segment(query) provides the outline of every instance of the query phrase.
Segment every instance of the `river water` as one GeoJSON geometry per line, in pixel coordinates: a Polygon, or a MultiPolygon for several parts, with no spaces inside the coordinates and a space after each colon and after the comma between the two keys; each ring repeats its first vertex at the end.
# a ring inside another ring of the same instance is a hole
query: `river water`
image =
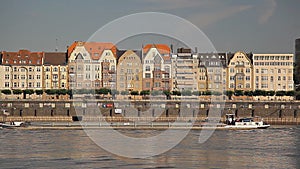
{"type": "MultiPolygon", "coordinates": [[[[143,159],[133,159],[117,156],[105,151],[99,147],[87,136],[83,130],[24,130],[4,129],[0,130],[0,168],[76,168],[160,168],[300,168],[300,127],[294,126],[274,126],[265,130],[247,130],[243,131],[233,130],[221,130],[215,131],[211,138],[206,142],[202,144],[198,143],[199,130],[192,130],[183,141],[172,149],[160,155],[143,159]]],[[[129,135],[141,135],[158,131],[144,130],[127,130],[123,131],[129,135]]]]}

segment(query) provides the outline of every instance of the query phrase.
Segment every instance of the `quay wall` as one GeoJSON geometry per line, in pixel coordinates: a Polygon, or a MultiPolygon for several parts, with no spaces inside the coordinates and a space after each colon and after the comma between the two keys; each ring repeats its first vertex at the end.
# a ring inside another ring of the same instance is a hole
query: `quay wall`
{"type": "Polygon", "coordinates": [[[119,119],[133,117],[160,117],[163,119],[180,118],[185,119],[197,117],[201,119],[208,117],[220,116],[221,115],[215,112],[221,112],[222,119],[228,113],[233,113],[240,117],[254,117],[259,116],[267,120],[276,122],[287,121],[294,121],[298,124],[300,120],[300,102],[294,101],[285,102],[283,101],[275,101],[263,102],[253,101],[249,102],[243,101],[228,101],[224,103],[211,103],[208,101],[189,101],[145,100],[114,100],[65,100],[61,101],[59,100],[53,101],[49,100],[45,101],[37,100],[0,100],[0,116],[4,118],[6,113],[7,118],[33,117],[37,119],[43,117],[46,119],[50,117],[60,117],[63,119],[71,119],[66,117],[78,116],[89,117],[105,117],[119,119]],[[121,112],[115,112],[115,108],[121,110],[121,112]],[[213,111],[215,110],[222,110],[220,111],[213,111]]]}

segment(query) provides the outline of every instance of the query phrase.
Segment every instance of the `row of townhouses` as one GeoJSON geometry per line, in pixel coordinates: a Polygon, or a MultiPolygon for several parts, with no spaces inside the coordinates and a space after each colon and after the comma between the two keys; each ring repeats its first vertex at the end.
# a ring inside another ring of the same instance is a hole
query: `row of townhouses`
{"type": "Polygon", "coordinates": [[[258,90],[289,91],[294,89],[293,72],[293,66],[294,58],[293,54],[263,54],[245,53],[241,51],[233,53],[198,53],[186,48],[179,48],[175,53],[168,45],[162,44],[148,44],[143,46],[141,50],[119,50],[113,43],[87,42],[76,41],[68,48],[67,52],[31,52],[27,50],[21,50],[17,52],[10,52],[2,51],[0,63],[0,89],[90,89],[108,88],[120,91],[164,90],[175,91],[180,91],[184,90],[195,91],[241,90],[248,91],[258,90]]]}

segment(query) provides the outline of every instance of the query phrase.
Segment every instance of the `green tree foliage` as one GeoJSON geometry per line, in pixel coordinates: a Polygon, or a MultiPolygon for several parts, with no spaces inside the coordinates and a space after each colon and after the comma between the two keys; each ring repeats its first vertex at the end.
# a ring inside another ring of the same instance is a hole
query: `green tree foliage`
{"type": "Polygon", "coordinates": [[[135,96],[138,95],[139,95],[139,91],[131,91],[130,94],[135,96]]]}
{"type": "Polygon", "coordinates": [[[121,91],[121,95],[128,95],[130,93],[127,91],[121,91]]]}
{"type": "Polygon", "coordinates": [[[150,91],[148,90],[144,90],[140,92],[140,95],[147,96],[145,95],[150,95],[150,91]]]}
{"type": "Polygon", "coordinates": [[[36,95],[41,95],[45,92],[43,90],[35,90],[36,95]]]}
{"type": "Polygon", "coordinates": [[[253,96],[253,91],[244,91],[244,95],[247,96],[253,96]]]}
{"type": "Polygon", "coordinates": [[[95,92],[97,94],[101,94],[108,95],[106,94],[111,93],[111,90],[106,88],[102,88],[100,89],[96,89],[95,92]]]}
{"type": "Polygon", "coordinates": [[[192,95],[196,96],[200,96],[201,94],[201,92],[199,91],[194,91],[193,90],[192,95]]]}
{"type": "Polygon", "coordinates": [[[6,95],[11,95],[12,91],[11,93],[11,90],[7,89],[3,90],[0,92],[6,95]]]}
{"type": "Polygon", "coordinates": [[[151,92],[152,97],[153,96],[162,95],[164,93],[162,91],[154,90],[152,91],[151,92]]]}
{"type": "Polygon", "coordinates": [[[179,91],[172,91],[171,94],[174,95],[180,96],[181,94],[181,92],[179,91]]]}
{"type": "Polygon", "coordinates": [[[234,93],[235,96],[243,96],[244,94],[245,93],[241,90],[236,90],[234,93]]]}
{"type": "Polygon", "coordinates": [[[60,95],[64,95],[68,94],[68,90],[64,89],[58,89],[60,90],[56,90],[56,94],[60,95]]]}
{"type": "Polygon", "coordinates": [[[13,94],[15,94],[19,95],[23,93],[23,91],[19,89],[14,89],[13,92],[13,94]]]}
{"type": "Polygon", "coordinates": [[[24,95],[25,94],[27,94],[31,95],[35,93],[34,90],[30,89],[27,89],[23,90],[24,95]]]}
{"type": "Polygon", "coordinates": [[[277,91],[276,94],[276,96],[285,96],[286,94],[286,92],[284,91],[277,91]]]}
{"type": "Polygon", "coordinates": [[[228,100],[231,100],[234,93],[234,92],[230,90],[227,90],[227,92],[226,90],[224,94],[230,99],[228,100]]]}
{"type": "Polygon", "coordinates": [[[191,96],[192,94],[193,93],[189,90],[184,90],[180,93],[184,96],[191,96]]]}
{"type": "Polygon", "coordinates": [[[48,95],[55,95],[56,94],[56,90],[52,89],[49,89],[45,90],[45,93],[48,95]]]}
{"type": "Polygon", "coordinates": [[[288,96],[295,96],[296,92],[294,91],[287,91],[286,94],[288,96]]]}

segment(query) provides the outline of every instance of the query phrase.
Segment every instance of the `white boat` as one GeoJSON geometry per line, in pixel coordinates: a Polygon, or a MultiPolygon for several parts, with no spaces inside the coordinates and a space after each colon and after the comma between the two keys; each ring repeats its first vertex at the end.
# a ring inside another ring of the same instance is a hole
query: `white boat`
{"type": "Polygon", "coordinates": [[[271,126],[265,122],[261,119],[261,121],[257,116],[255,119],[251,117],[249,118],[237,118],[236,119],[235,114],[226,114],[226,126],[224,126],[224,128],[233,129],[265,129],[271,126]]]}
{"type": "Polygon", "coordinates": [[[10,128],[21,127],[25,127],[29,124],[27,123],[22,121],[18,122],[10,121],[12,122],[6,123],[0,123],[0,127],[3,128],[10,128]]]}

